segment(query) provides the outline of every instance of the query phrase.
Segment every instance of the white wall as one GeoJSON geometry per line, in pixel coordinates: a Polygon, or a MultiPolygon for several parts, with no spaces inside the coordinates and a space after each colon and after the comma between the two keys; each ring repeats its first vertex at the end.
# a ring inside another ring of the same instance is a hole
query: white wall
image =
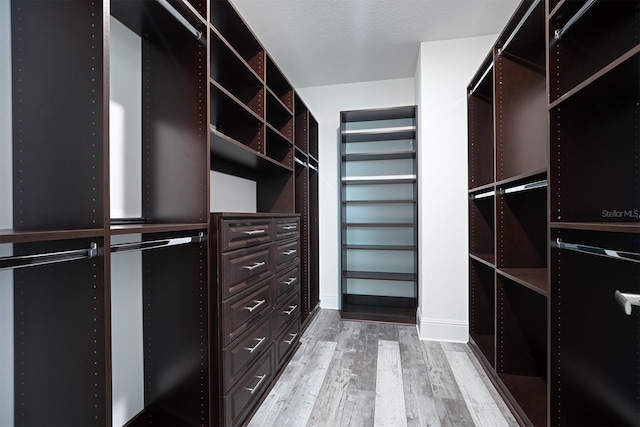
{"type": "MultiPolygon", "coordinates": [[[[12,128],[11,65],[10,1],[0,1],[0,229],[13,229],[12,212],[12,128]]],[[[14,381],[13,332],[13,271],[0,272],[0,426],[14,425],[14,404],[13,385],[14,381]]],[[[0,257],[13,255],[11,245],[0,245],[0,257]]]]}
{"type": "Polygon", "coordinates": [[[320,268],[320,292],[321,308],[338,309],[340,304],[340,274],[339,263],[340,259],[339,192],[339,172],[340,154],[339,145],[340,111],[349,110],[411,105],[415,104],[414,89],[414,78],[400,79],[325,86],[301,88],[297,89],[301,97],[319,123],[319,188],[320,268]]]}
{"type": "Polygon", "coordinates": [[[257,212],[257,185],[255,181],[214,171],[210,171],[210,212],[232,212],[253,213],[257,212]]]}
{"type": "MultiPolygon", "coordinates": [[[[142,44],[140,37],[112,17],[110,23],[110,149],[110,209],[112,218],[140,217],[142,213],[142,44]]],[[[111,264],[112,350],[112,366],[113,426],[120,426],[144,408],[143,322],[142,309],[142,252],[113,255],[111,264]]],[[[112,244],[142,240],[138,234],[114,237],[112,244]]]]}
{"type": "Polygon", "coordinates": [[[497,36],[496,35],[422,43],[416,68],[416,99],[419,110],[419,226],[420,290],[418,319],[421,339],[466,342],[468,337],[468,247],[467,144],[467,120],[466,87],[482,61],[489,52],[497,36]]]}

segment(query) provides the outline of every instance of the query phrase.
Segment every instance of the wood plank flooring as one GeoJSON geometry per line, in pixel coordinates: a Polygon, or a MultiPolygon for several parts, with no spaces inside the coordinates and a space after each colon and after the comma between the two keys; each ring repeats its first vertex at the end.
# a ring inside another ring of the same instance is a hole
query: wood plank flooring
{"type": "Polygon", "coordinates": [[[420,341],[415,326],[396,325],[349,321],[340,321],[339,311],[322,309],[318,313],[301,338],[301,345],[278,381],[250,422],[248,427],[356,426],[368,427],[461,426],[517,426],[516,422],[466,344],[420,341]]]}

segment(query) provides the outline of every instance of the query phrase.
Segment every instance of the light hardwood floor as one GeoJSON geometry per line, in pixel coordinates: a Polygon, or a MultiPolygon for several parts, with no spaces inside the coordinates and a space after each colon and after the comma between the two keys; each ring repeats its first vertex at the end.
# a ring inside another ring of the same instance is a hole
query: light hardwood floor
{"type": "Polygon", "coordinates": [[[516,422],[466,344],[458,344],[420,341],[415,326],[410,326],[348,321],[340,321],[339,311],[322,309],[318,313],[301,338],[301,345],[278,381],[250,422],[248,427],[349,426],[444,426],[517,426],[516,422]]]}

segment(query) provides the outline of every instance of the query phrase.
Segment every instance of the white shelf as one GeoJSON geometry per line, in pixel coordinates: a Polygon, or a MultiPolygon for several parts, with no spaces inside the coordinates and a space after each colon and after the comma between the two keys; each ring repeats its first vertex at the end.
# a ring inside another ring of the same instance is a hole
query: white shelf
{"type": "Polygon", "coordinates": [[[381,128],[348,130],[342,131],[343,135],[352,135],[375,134],[395,133],[400,132],[416,132],[416,126],[401,126],[399,127],[381,128]]]}

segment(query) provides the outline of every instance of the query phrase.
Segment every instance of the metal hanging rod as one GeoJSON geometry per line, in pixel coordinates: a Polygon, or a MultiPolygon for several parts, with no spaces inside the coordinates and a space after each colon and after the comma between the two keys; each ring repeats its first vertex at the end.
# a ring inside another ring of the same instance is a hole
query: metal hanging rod
{"type": "Polygon", "coordinates": [[[308,166],[311,169],[317,172],[318,172],[318,168],[314,166],[309,163],[308,166]]]}
{"type": "Polygon", "coordinates": [[[481,192],[483,193],[472,194],[470,197],[471,200],[476,200],[485,198],[490,197],[495,195],[495,191],[493,190],[489,190],[491,191],[481,192]]]}
{"type": "Polygon", "coordinates": [[[493,63],[491,63],[487,68],[479,79],[478,81],[472,89],[471,88],[470,94],[474,94],[477,89],[483,81],[484,79],[487,75],[492,69],[493,67],[493,63]]]}
{"type": "Polygon", "coordinates": [[[537,6],[542,0],[535,0],[529,8],[516,27],[502,46],[499,48],[498,53],[501,54],[504,49],[506,49],[516,35],[537,6]]]}
{"type": "Polygon", "coordinates": [[[197,29],[179,12],[166,0],[155,0],[162,6],[172,15],[186,28],[195,36],[197,40],[202,40],[202,32],[197,29]]]}
{"type": "Polygon", "coordinates": [[[632,306],[640,307],[640,294],[623,293],[617,290],[616,289],[614,296],[615,300],[621,307],[627,315],[631,315],[632,311],[632,306]]]}
{"type": "Polygon", "coordinates": [[[32,255],[12,256],[4,257],[0,258],[0,271],[35,266],[50,264],[83,259],[90,259],[96,257],[98,254],[98,247],[96,243],[91,243],[89,249],[82,249],[56,252],[32,255]]]}
{"type": "Polygon", "coordinates": [[[599,247],[586,245],[569,243],[563,242],[561,238],[557,238],[556,242],[556,246],[561,249],[565,249],[587,254],[605,257],[615,259],[632,262],[640,264],[640,254],[638,253],[613,250],[599,247]]]}
{"type": "Polygon", "coordinates": [[[560,40],[563,35],[595,4],[597,0],[588,0],[565,24],[561,29],[555,30],[554,37],[556,40],[560,40]]]}
{"type": "Polygon", "coordinates": [[[535,189],[547,187],[547,180],[541,180],[535,182],[524,184],[506,188],[501,189],[500,192],[502,194],[509,194],[521,192],[535,189]]]}
{"type": "Polygon", "coordinates": [[[308,166],[307,163],[301,160],[296,157],[294,157],[294,161],[299,164],[303,166],[303,167],[307,167],[308,166]]]}
{"type": "Polygon", "coordinates": [[[126,252],[147,250],[173,246],[194,243],[199,243],[205,241],[206,237],[205,232],[200,232],[198,236],[194,236],[155,240],[137,242],[117,244],[111,246],[111,253],[121,253],[126,252]]]}

